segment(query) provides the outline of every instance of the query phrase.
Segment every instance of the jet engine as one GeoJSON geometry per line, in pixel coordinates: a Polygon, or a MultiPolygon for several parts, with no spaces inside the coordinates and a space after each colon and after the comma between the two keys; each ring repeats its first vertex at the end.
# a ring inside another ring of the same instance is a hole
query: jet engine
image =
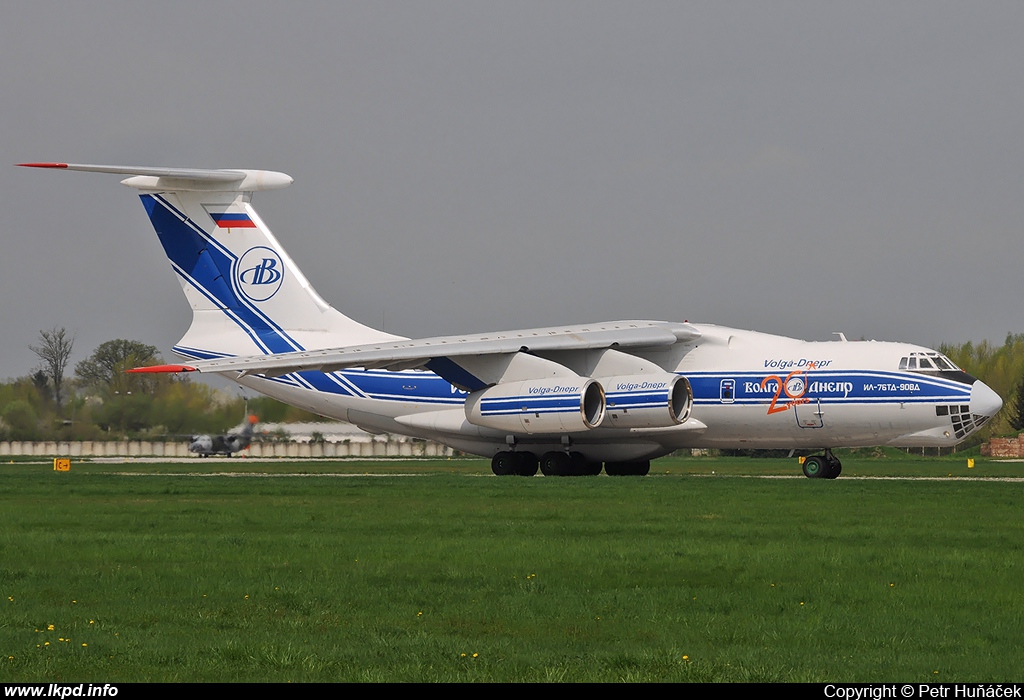
{"type": "Polygon", "coordinates": [[[470,394],[465,404],[466,420],[476,425],[505,431],[547,434],[557,434],[590,430],[602,422],[605,412],[605,396],[601,384],[593,379],[576,377],[558,377],[547,379],[503,383],[470,394]]]}
{"type": "Polygon", "coordinates": [[[606,415],[602,428],[646,428],[669,427],[684,423],[689,416],[693,401],[692,389],[686,377],[668,373],[661,375],[642,375],[601,378],[605,391],[606,401],[606,415]]]}

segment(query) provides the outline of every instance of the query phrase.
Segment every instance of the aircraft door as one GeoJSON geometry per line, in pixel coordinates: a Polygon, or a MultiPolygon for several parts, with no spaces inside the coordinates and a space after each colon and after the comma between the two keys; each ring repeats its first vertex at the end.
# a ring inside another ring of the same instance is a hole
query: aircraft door
{"type": "Polygon", "coordinates": [[[812,399],[809,403],[794,405],[794,411],[798,426],[802,428],[823,428],[823,411],[820,403],[820,399],[812,399]]]}

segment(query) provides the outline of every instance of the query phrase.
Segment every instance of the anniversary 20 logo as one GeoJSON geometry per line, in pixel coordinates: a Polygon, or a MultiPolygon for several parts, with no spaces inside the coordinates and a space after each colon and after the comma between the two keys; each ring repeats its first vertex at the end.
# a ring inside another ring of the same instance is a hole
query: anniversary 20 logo
{"type": "Polygon", "coordinates": [[[235,272],[236,281],[240,290],[248,299],[258,302],[266,301],[275,295],[280,288],[283,281],[284,271],[283,262],[278,254],[270,248],[263,246],[259,246],[250,249],[240,258],[236,265],[235,272]]]}

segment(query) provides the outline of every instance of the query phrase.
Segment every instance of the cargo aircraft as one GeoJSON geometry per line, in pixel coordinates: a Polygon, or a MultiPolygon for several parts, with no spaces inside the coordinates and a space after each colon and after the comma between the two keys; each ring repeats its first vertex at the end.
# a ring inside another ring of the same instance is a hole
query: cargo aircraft
{"type": "Polygon", "coordinates": [[[812,342],[703,323],[630,320],[416,339],[404,338],[365,326],[337,311],[316,292],[250,204],[253,192],[288,187],[293,178],[275,171],[218,170],[37,163],[25,166],[127,175],[121,183],[137,190],[194,313],[191,326],[173,350],[188,363],[132,370],[217,373],[278,400],[376,432],[390,432],[437,441],[460,451],[490,457],[495,475],[585,475],[646,475],[653,459],[683,448],[782,448],[817,451],[802,463],[805,476],[834,479],[842,472],[834,448],[881,445],[952,447],[983,425],[1002,407],[1000,396],[933,349],[893,342],[812,342]]]}
{"type": "Polygon", "coordinates": [[[234,453],[247,449],[251,445],[258,420],[255,415],[247,415],[243,429],[236,433],[229,433],[221,435],[211,435],[207,434],[190,436],[188,450],[202,457],[208,457],[212,455],[222,455],[230,457],[234,453]]]}

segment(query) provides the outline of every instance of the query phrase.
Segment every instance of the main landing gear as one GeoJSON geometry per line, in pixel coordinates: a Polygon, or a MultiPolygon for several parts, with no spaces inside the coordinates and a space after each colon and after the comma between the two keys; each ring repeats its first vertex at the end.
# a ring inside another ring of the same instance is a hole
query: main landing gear
{"type": "Polygon", "coordinates": [[[835,479],[841,474],[842,468],[841,462],[835,457],[830,449],[826,449],[823,455],[814,455],[806,457],[803,463],[803,472],[806,477],[811,478],[816,478],[835,479]]]}
{"type": "MultiPolygon", "coordinates": [[[[533,453],[525,452],[501,451],[492,458],[492,470],[495,475],[502,476],[514,475],[529,476],[535,475],[539,469],[545,476],[595,476],[601,474],[602,462],[587,460],[584,455],[578,452],[551,451],[543,454],[539,460],[533,453]]],[[[646,476],[649,472],[651,463],[647,460],[626,462],[607,462],[603,465],[606,473],[610,476],[646,476]]]]}
{"type": "Polygon", "coordinates": [[[534,476],[538,470],[538,461],[535,455],[529,452],[518,452],[504,451],[496,454],[492,459],[492,470],[495,475],[500,476],[514,475],[525,476],[534,476]]]}

